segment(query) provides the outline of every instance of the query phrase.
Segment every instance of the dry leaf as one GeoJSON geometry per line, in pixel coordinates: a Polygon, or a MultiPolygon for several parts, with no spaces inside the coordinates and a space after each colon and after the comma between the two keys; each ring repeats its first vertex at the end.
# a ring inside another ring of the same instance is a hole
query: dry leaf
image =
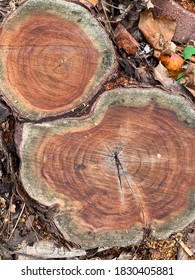
{"type": "Polygon", "coordinates": [[[27,230],[30,230],[33,225],[34,217],[35,219],[34,215],[29,215],[27,220],[26,221],[25,225],[26,225],[27,230]]]}
{"type": "Polygon", "coordinates": [[[176,26],[176,21],[163,17],[158,17],[153,14],[151,10],[146,10],[142,12],[141,12],[138,26],[140,30],[148,42],[154,49],[154,55],[155,57],[159,57],[162,52],[167,44],[167,42],[170,42],[174,34],[176,26]]]}
{"type": "Polygon", "coordinates": [[[79,0],[79,2],[83,4],[89,8],[93,8],[94,7],[98,4],[99,0],[79,0]]]}
{"type": "Polygon", "coordinates": [[[125,50],[128,54],[133,55],[135,55],[138,49],[138,43],[134,38],[126,29],[122,24],[118,24],[116,30],[115,28],[114,37],[116,40],[119,48],[121,49],[121,48],[125,50]]]}
{"type": "Polygon", "coordinates": [[[173,42],[165,42],[164,47],[162,53],[162,55],[170,55],[173,53],[171,52],[176,52],[176,48],[177,48],[176,44],[173,42]]]}
{"type": "Polygon", "coordinates": [[[182,247],[181,247],[178,249],[177,260],[188,260],[189,258],[188,254],[184,251],[182,247]]]}
{"type": "Polygon", "coordinates": [[[171,78],[169,77],[169,73],[167,69],[163,66],[161,62],[159,62],[158,66],[154,68],[154,79],[160,82],[166,89],[170,89],[174,86],[176,82],[171,78]]]}
{"type": "Polygon", "coordinates": [[[168,69],[169,73],[169,74],[172,78],[177,79],[177,76],[181,73],[183,72],[182,66],[184,62],[183,58],[182,58],[178,55],[176,53],[172,52],[171,56],[167,55],[161,55],[159,58],[164,66],[168,69]]]}
{"type": "Polygon", "coordinates": [[[191,233],[188,233],[188,239],[187,244],[190,249],[194,254],[195,252],[195,232],[191,233]]]}
{"type": "Polygon", "coordinates": [[[0,207],[3,209],[6,205],[6,200],[2,197],[0,197],[0,207]]]}
{"type": "Polygon", "coordinates": [[[180,84],[182,84],[194,90],[195,90],[195,66],[194,64],[190,64],[188,68],[185,71],[184,75],[180,80],[180,84]]]}

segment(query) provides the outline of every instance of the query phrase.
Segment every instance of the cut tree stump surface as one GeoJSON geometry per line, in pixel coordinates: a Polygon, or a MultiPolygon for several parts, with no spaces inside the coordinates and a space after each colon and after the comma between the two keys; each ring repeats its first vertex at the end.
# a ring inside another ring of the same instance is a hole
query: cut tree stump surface
{"type": "Polygon", "coordinates": [[[132,89],[116,89],[103,93],[96,102],[88,115],[79,118],[65,119],[39,124],[24,123],[23,128],[19,127],[16,136],[18,151],[21,161],[21,179],[25,188],[31,197],[43,204],[52,205],[57,202],[60,206],[60,212],[56,214],[55,219],[58,226],[68,239],[79,244],[84,248],[91,248],[99,246],[124,246],[141,239],[143,232],[143,228],[151,226],[154,236],[161,238],[165,238],[171,233],[182,228],[195,219],[195,112],[184,98],[167,94],[163,91],[156,89],[132,89]]]}
{"type": "Polygon", "coordinates": [[[113,70],[114,66],[114,53],[112,45],[103,29],[91,14],[84,8],[77,4],[71,3],[61,0],[52,1],[50,0],[28,0],[21,5],[18,9],[6,18],[2,24],[0,35],[1,46],[0,57],[0,87],[3,97],[7,104],[23,118],[34,120],[49,116],[54,116],[62,114],[73,109],[94,96],[104,81],[113,70]]]}
{"type": "MultiPolygon", "coordinates": [[[[59,0],[29,0],[22,3],[20,7],[6,18],[2,24],[0,32],[1,47],[0,58],[0,88],[3,99],[13,113],[16,121],[16,128],[14,132],[15,143],[20,161],[19,180],[31,198],[42,204],[49,206],[59,205],[51,209],[59,209],[54,218],[56,224],[67,240],[81,245],[83,249],[116,246],[126,246],[142,239],[143,228],[152,229],[153,237],[166,238],[172,233],[182,229],[195,219],[195,110],[184,97],[168,93],[157,88],[118,88],[102,93],[105,83],[114,71],[116,59],[113,46],[106,33],[100,24],[87,9],[75,3],[59,0]],[[89,101],[88,113],[77,115],[74,109],[89,101]],[[70,113],[76,117],[70,118],[70,113]]],[[[9,109],[4,115],[9,114],[9,109]]]]}

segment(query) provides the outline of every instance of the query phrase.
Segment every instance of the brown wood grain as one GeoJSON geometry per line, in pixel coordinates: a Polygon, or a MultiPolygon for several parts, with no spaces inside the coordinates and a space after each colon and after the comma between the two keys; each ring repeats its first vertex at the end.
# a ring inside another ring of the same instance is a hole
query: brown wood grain
{"type": "Polygon", "coordinates": [[[90,80],[95,73],[98,62],[99,53],[87,36],[76,24],[70,21],[60,19],[46,13],[40,13],[27,20],[20,28],[16,28],[12,34],[7,35],[5,30],[1,41],[3,45],[9,45],[13,42],[8,54],[6,61],[6,67],[8,74],[8,83],[17,89],[28,105],[44,110],[49,110],[53,111],[71,104],[75,100],[79,98],[82,94],[90,80]]]}
{"type": "Polygon", "coordinates": [[[44,0],[38,0],[34,6],[34,0],[30,0],[25,3],[5,20],[0,32],[1,50],[0,60],[1,70],[0,77],[2,81],[0,88],[5,99],[18,114],[26,118],[37,119],[52,115],[62,114],[63,112],[70,111],[95,94],[102,81],[110,72],[113,65],[113,52],[112,47],[102,28],[94,18],[85,9],[78,5],[68,3],[65,1],[59,0],[55,2],[56,6],[44,0]],[[110,53],[107,59],[105,52],[110,53]],[[90,31],[94,28],[94,34],[90,31]],[[99,35],[101,41],[97,41],[99,35]]]}
{"type": "MultiPolygon", "coordinates": [[[[128,105],[117,104],[116,100],[120,98],[120,91],[105,95],[95,107],[96,117],[90,114],[87,118],[90,125],[83,119],[73,120],[60,126],[60,121],[48,124],[44,129],[38,126],[30,128],[26,127],[24,131],[25,139],[22,145],[21,156],[24,165],[22,169],[22,179],[30,194],[43,203],[44,199],[48,202],[53,201],[53,197],[58,197],[57,201],[61,200],[69,201],[70,205],[61,201],[61,212],[65,211],[69,220],[61,222],[66,233],[82,243],[82,231],[88,231],[97,237],[104,232],[105,244],[112,244],[112,240],[105,239],[106,234],[118,231],[117,235],[121,236],[127,231],[133,231],[134,227],[154,227],[164,225],[169,233],[170,225],[166,226],[167,222],[171,223],[175,220],[176,227],[179,227],[178,219],[181,223],[187,208],[195,209],[191,205],[190,193],[194,192],[195,184],[195,130],[179,119],[175,112],[167,109],[168,105],[162,108],[152,101],[147,105],[135,107],[128,105]],[[111,100],[103,113],[97,111],[106,101],[110,94],[111,100]],[[29,185],[30,178],[38,178],[38,186],[29,185]],[[101,119],[97,120],[101,114],[101,119]],[[76,225],[71,227],[72,223],[76,225]]],[[[126,90],[126,99],[131,98],[132,90],[126,90]]],[[[119,237],[119,244],[123,244],[119,237]]],[[[94,241],[96,246],[99,241],[94,241]]],[[[139,97],[141,101],[141,89],[139,97]]],[[[166,94],[163,98],[167,98],[166,94]]]]}
{"type": "Polygon", "coordinates": [[[96,232],[105,228],[124,229],[132,226],[137,222],[142,222],[145,227],[155,220],[164,221],[176,213],[183,210],[188,202],[186,194],[191,189],[195,179],[194,171],[195,161],[195,146],[192,141],[195,137],[195,131],[186,127],[178,121],[174,115],[170,112],[152,106],[143,108],[132,108],[116,107],[108,110],[101,124],[92,129],[75,133],[70,132],[63,135],[50,137],[45,136],[36,157],[45,159],[36,168],[41,170],[42,178],[58,192],[65,194],[71,200],[82,204],[82,208],[77,214],[83,222],[93,227],[96,232]]]}

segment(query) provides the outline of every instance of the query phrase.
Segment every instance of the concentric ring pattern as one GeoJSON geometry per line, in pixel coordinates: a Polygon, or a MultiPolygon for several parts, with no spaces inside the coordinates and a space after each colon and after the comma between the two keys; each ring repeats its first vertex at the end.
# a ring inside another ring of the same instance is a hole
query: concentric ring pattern
{"type": "Polygon", "coordinates": [[[7,18],[2,27],[0,33],[1,48],[0,59],[0,75],[1,81],[0,88],[6,102],[21,116],[30,119],[40,119],[49,116],[56,116],[72,110],[95,95],[103,80],[105,80],[112,70],[114,63],[114,54],[111,43],[106,34],[100,25],[88,11],[79,5],[61,0],[56,1],[36,0],[28,0],[21,5],[16,11],[7,18]]]}
{"type": "Polygon", "coordinates": [[[45,134],[42,143],[36,152],[35,158],[31,159],[36,168],[36,175],[47,184],[49,189],[65,195],[75,206],[73,217],[85,228],[92,228],[96,232],[106,229],[124,230],[132,227],[137,223],[141,223],[144,227],[154,222],[162,223],[180,214],[189,206],[189,191],[195,186],[195,131],[179,121],[176,115],[167,110],[151,105],[143,108],[135,108],[119,106],[112,107],[107,110],[101,123],[88,130],[80,128],[80,132],[69,131],[60,135],[49,135],[45,134]]]}
{"type": "MultiPolygon", "coordinates": [[[[7,57],[6,66],[8,74],[8,81],[12,87],[16,87],[18,91],[22,96],[31,106],[44,110],[53,110],[61,108],[79,98],[82,93],[95,72],[97,64],[98,52],[92,44],[85,33],[74,23],[67,21],[45,14],[39,14],[26,21],[20,30],[11,34],[7,43],[14,42],[14,44],[10,50],[7,57]]],[[[2,44],[6,44],[3,39],[2,44]]]]}

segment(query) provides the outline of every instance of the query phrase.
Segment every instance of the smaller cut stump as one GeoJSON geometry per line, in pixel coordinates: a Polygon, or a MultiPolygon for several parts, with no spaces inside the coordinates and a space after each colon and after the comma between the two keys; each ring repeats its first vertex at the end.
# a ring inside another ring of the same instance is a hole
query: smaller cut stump
{"type": "Polygon", "coordinates": [[[44,204],[51,205],[59,202],[60,211],[55,218],[56,223],[68,239],[77,243],[86,248],[101,246],[124,246],[141,239],[144,227],[151,227],[155,236],[161,238],[165,238],[171,233],[182,228],[195,219],[195,112],[184,98],[170,95],[160,90],[154,89],[132,89],[116,89],[104,93],[93,106],[90,114],[76,119],[61,119],[57,121],[40,124],[24,124],[20,141],[17,135],[21,135],[21,127],[16,136],[21,163],[21,179],[25,188],[31,197],[44,204]]]}
{"type": "Polygon", "coordinates": [[[50,0],[29,0],[24,3],[3,22],[0,33],[1,50],[0,53],[0,89],[4,99],[10,106],[21,117],[33,120],[59,115],[71,110],[87,101],[96,94],[101,85],[112,71],[114,66],[114,53],[112,45],[103,29],[91,14],[84,8],[77,4],[71,3],[61,0],[52,1],[50,0]]]}

